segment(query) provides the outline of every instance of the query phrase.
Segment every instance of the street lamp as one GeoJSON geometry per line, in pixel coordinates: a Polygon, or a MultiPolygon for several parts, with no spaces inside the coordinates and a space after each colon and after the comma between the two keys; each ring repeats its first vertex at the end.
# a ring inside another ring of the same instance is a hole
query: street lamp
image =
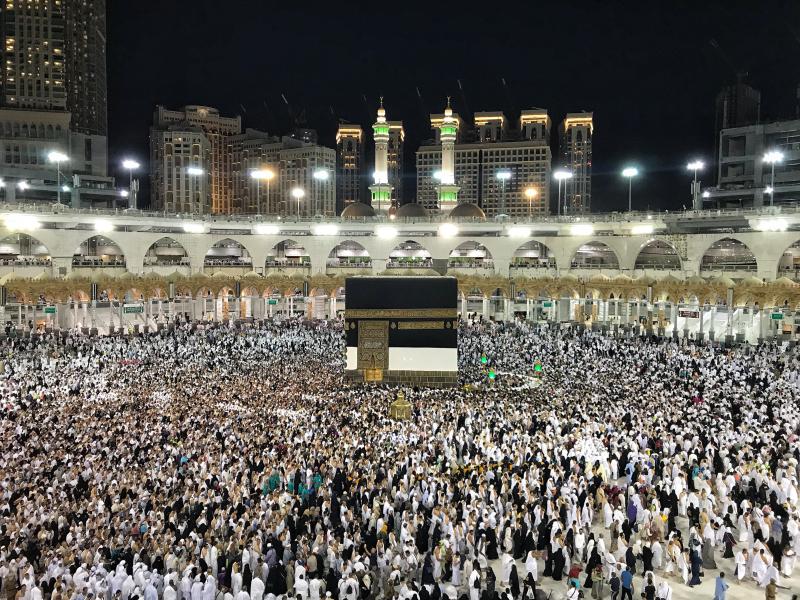
{"type": "Polygon", "coordinates": [[[784,155],[779,151],[774,150],[764,153],[763,161],[771,165],[771,182],[769,188],[769,192],[765,192],[770,194],[770,206],[772,206],[774,202],[774,187],[775,164],[783,161],[784,155]]]}
{"type": "Polygon", "coordinates": [[[69,157],[65,154],[61,152],[57,151],[52,151],[48,153],[47,160],[51,163],[55,163],[57,166],[57,201],[60,205],[61,181],[61,172],[60,167],[61,163],[69,160],[69,157]]]}
{"type": "Polygon", "coordinates": [[[698,199],[699,189],[697,177],[698,171],[704,170],[704,162],[700,160],[695,160],[687,164],[687,170],[693,171],[693,181],[692,188],[693,206],[695,210],[701,208],[698,204],[698,199]]]}
{"type": "Polygon", "coordinates": [[[627,178],[629,183],[628,207],[628,211],[631,212],[632,210],[632,179],[639,174],[638,169],[634,167],[625,167],[622,172],[622,176],[627,178]]]}
{"type": "MultiPolygon", "coordinates": [[[[330,176],[329,171],[325,169],[319,168],[314,171],[312,175],[314,179],[322,184],[328,180],[330,176]]],[[[319,193],[314,195],[315,213],[318,209],[317,202],[319,197],[319,193]]]]}
{"type": "Polygon", "coordinates": [[[131,208],[137,208],[136,203],[136,196],[133,189],[133,177],[132,175],[133,171],[138,170],[141,165],[136,161],[132,159],[124,159],[122,163],[123,168],[129,171],[129,186],[130,196],[133,201],[133,206],[128,206],[131,208]]]}
{"type": "Polygon", "coordinates": [[[301,199],[305,196],[305,192],[302,188],[298,187],[294,187],[291,191],[291,196],[297,200],[297,213],[298,219],[300,216],[300,203],[301,199]]]}
{"type": "Polygon", "coordinates": [[[531,187],[526,188],[524,193],[528,200],[529,204],[529,219],[531,218],[532,208],[532,200],[536,197],[538,193],[536,189],[531,187]]]}
{"type": "Polygon", "coordinates": [[[500,209],[499,214],[506,214],[505,197],[506,181],[510,180],[512,176],[511,172],[507,170],[501,170],[496,173],[496,177],[501,183],[501,205],[500,209]]]}
{"type": "Polygon", "coordinates": [[[269,202],[270,198],[269,189],[269,181],[275,177],[274,171],[267,169],[258,169],[251,171],[250,175],[256,182],[257,214],[261,215],[260,192],[260,181],[266,181],[267,189],[267,202],[268,206],[267,211],[269,214],[269,202]]]}
{"type": "MultiPolygon", "coordinates": [[[[558,181],[558,191],[557,210],[559,217],[561,214],[561,194],[562,182],[572,178],[573,174],[571,172],[561,169],[563,170],[558,170],[553,173],[553,177],[558,181]]],[[[564,207],[564,211],[566,214],[566,193],[565,196],[564,207]]]]}

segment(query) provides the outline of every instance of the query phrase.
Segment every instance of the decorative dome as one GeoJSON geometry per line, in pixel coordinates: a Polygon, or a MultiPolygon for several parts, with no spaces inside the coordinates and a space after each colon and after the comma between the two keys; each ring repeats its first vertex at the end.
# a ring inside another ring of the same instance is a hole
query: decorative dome
{"type": "Polygon", "coordinates": [[[355,202],[345,207],[342,212],[341,217],[346,219],[374,217],[375,215],[375,211],[372,206],[359,202],[355,202]]]}
{"type": "Polygon", "coordinates": [[[397,218],[410,218],[427,217],[428,214],[425,208],[415,202],[402,205],[398,208],[396,214],[397,218]]]}
{"type": "Polygon", "coordinates": [[[449,217],[454,218],[467,218],[485,220],[486,216],[484,212],[480,207],[473,203],[465,202],[459,204],[449,212],[449,217]]]}

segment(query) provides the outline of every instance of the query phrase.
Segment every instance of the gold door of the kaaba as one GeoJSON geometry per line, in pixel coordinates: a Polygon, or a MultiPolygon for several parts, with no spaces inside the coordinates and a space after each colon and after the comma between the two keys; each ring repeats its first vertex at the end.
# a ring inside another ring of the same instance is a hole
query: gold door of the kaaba
{"type": "Polygon", "coordinates": [[[389,321],[360,320],[358,324],[358,341],[357,368],[364,371],[370,380],[380,380],[384,371],[388,369],[388,343],[389,321]]]}

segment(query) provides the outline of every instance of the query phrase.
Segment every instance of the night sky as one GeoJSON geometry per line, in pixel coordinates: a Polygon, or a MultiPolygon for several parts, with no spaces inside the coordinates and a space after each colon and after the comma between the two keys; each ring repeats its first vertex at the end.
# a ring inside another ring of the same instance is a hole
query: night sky
{"type": "MultiPolygon", "coordinates": [[[[114,170],[124,154],[148,162],[148,131],[156,103],[176,108],[189,103],[216,106],[226,115],[242,114],[244,125],[278,134],[290,132],[295,119],[319,130],[321,143],[332,146],[338,118],[369,126],[373,121],[379,95],[384,95],[389,119],[405,121],[407,189],[414,186],[414,149],[429,136],[428,113],[441,112],[447,95],[452,95],[455,112],[503,109],[511,114],[530,107],[547,108],[553,121],[552,139],[557,139],[557,125],[567,111],[594,111],[593,210],[617,210],[627,205],[627,186],[618,173],[625,164],[636,164],[643,173],[634,183],[634,208],[677,209],[689,202],[689,178],[684,167],[689,158],[713,159],[715,95],[723,85],[735,82],[738,72],[747,72],[747,82],[762,91],[762,119],[795,117],[800,73],[800,2],[730,0],[605,2],[487,2],[478,10],[475,2],[425,3],[416,8],[409,2],[388,1],[360,6],[347,2],[311,3],[243,0],[113,0],[109,2],[108,39],[110,161],[114,170]]],[[[710,183],[714,176],[707,170],[704,179],[710,183]]]]}

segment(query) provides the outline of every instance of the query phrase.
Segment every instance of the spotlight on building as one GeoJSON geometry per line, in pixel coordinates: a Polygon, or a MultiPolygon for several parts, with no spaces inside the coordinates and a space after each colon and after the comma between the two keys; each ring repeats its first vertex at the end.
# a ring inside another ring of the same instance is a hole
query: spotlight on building
{"type": "Polygon", "coordinates": [[[376,229],[376,234],[378,238],[385,239],[391,239],[396,237],[398,233],[397,229],[395,227],[385,226],[381,226],[376,229]]]}
{"type": "Polygon", "coordinates": [[[280,233],[280,229],[277,225],[269,224],[256,224],[253,228],[254,233],[258,235],[276,235],[280,233]]]}
{"type": "Polygon", "coordinates": [[[338,227],[334,224],[321,224],[314,227],[312,231],[314,235],[323,236],[334,236],[338,234],[338,227]]]}
{"type": "Polygon", "coordinates": [[[509,237],[514,238],[525,238],[530,237],[531,233],[531,229],[526,227],[510,227],[508,230],[509,237]]]}
{"type": "Polygon", "coordinates": [[[4,218],[6,228],[11,231],[30,231],[38,229],[42,224],[32,215],[18,214],[7,214],[4,218]]]}
{"type": "Polygon", "coordinates": [[[653,233],[654,229],[653,225],[645,224],[637,225],[632,227],[631,231],[632,235],[648,235],[653,233]]]}
{"type": "Polygon", "coordinates": [[[94,224],[94,228],[96,232],[101,233],[108,233],[114,230],[114,226],[110,221],[106,220],[97,220],[94,224]]]}
{"type": "Polygon", "coordinates": [[[184,223],[183,228],[184,232],[189,233],[196,234],[205,233],[207,228],[202,224],[198,223],[184,223]]]}
{"type": "Polygon", "coordinates": [[[578,223],[571,226],[570,232],[572,236],[588,236],[593,234],[594,230],[592,225],[588,223],[578,223]]]}
{"type": "Polygon", "coordinates": [[[459,232],[458,228],[454,224],[450,223],[443,223],[438,230],[439,236],[447,238],[455,237],[459,232]]]}

